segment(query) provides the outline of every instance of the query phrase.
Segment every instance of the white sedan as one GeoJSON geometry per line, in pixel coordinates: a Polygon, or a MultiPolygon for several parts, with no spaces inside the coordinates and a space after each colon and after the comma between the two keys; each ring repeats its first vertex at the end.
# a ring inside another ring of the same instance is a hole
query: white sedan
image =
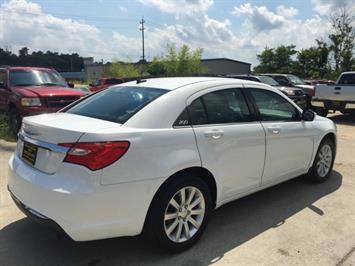
{"type": "Polygon", "coordinates": [[[336,126],[331,120],[317,116],[310,110],[303,111],[279,91],[267,85],[250,81],[220,78],[167,78],[140,80],[122,84],[88,96],[57,113],[34,116],[25,118],[20,132],[16,151],[9,161],[8,188],[15,202],[29,217],[58,226],[76,241],[82,241],[123,236],[133,236],[145,231],[162,247],[171,251],[182,251],[195,243],[204,231],[210,212],[228,202],[304,174],[316,182],[323,182],[328,178],[332,169],[336,151],[336,126]]]}

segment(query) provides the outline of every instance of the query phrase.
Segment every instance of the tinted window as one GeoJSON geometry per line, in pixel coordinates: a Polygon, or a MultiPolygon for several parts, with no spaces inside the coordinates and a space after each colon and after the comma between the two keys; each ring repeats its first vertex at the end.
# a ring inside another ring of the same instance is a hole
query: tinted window
{"type": "Polygon", "coordinates": [[[194,125],[205,124],[213,124],[230,123],[250,121],[251,117],[246,103],[242,94],[240,90],[234,89],[227,89],[229,90],[224,90],[212,92],[202,96],[193,102],[190,108],[192,122],[194,125]]]}
{"type": "Polygon", "coordinates": [[[343,74],[340,79],[338,83],[339,84],[355,84],[355,74],[343,74]]]}
{"type": "Polygon", "coordinates": [[[279,84],[285,86],[289,85],[289,83],[288,79],[283,76],[273,76],[272,78],[276,80],[279,84]]]}
{"type": "Polygon", "coordinates": [[[260,113],[262,121],[290,121],[299,120],[299,116],[298,112],[295,107],[291,104],[285,99],[279,95],[273,92],[265,90],[253,89],[249,89],[255,101],[260,113]]]}
{"type": "Polygon", "coordinates": [[[207,124],[208,122],[207,116],[202,100],[202,98],[200,97],[192,102],[188,109],[191,121],[192,124],[195,125],[207,124]]]}
{"type": "Polygon", "coordinates": [[[153,88],[139,87],[113,87],[93,95],[82,101],[70,108],[67,112],[84,116],[92,117],[123,124],[131,117],[141,109],[148,104],[163,94],[167,92],[167,90],[153,88]]]}
{"type": "Polygon", "coordinates": [[[105,83],[108,84],[118,84],[122,83],[122,80],[118,79],[107,79],[105,83]]]}
{"type": "Polygon", "coordinates": [[[10,80],[10,85],[13,86],[33,86],[48,85],[46,86],[55,85],[63,86],[67,87],[67,85],[63,78],[61,77],[59,73],[55,71],[37,70],[12,70],[11,69],[9,78],[10,80]]]}
{"type": "Polygon", "coordinates": [[[260,81],[261,82],[267,84],[271,86],[279,86],[278,82],[272,78],[267,76],[260,76],[258,77],[260,81]]]}

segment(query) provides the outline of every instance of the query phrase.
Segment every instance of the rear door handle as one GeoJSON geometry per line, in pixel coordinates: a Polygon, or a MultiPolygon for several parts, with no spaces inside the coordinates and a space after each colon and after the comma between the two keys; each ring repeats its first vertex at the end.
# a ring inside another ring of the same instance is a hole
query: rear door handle
{"type": "Polygon", "coordinates": [[[337,90],[341,90],[341,87],[336,87],[333,89],[337,90]]]}
{"type": "Polygon", "coordinates": [[[268,132],[274,134],[279,134],[281,130],[281,128],[279,127],[268,127],[268,132]]]}
{"type": "Polygon", "coordinates": [[[224,131],[220,130],[209,130],[204,132],[204,136],[207,138],[215,139],[216,140],[222,138],[224,134],[224,131]]]}

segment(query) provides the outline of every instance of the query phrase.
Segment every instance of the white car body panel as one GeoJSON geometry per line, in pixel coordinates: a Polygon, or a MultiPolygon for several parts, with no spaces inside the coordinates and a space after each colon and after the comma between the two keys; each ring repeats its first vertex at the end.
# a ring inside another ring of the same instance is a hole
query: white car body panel
{"type": "Polygon", "coordinates": [[[279,91],[269,86],[249,81],[218,78],[165,78],[148,80],[138,84],[131,82],[118,85],[160,88],[171,90],[143,108],[122,125],[97,119],[65,113],[48,114],[25,118],[22,133],[27,140],[46,144],[58,148],[59,143],[75,142],[130,141],[130,147],[122,158],[101,170],[92,171],[84,166],[62,162],[65,154],[40,149],[35,167],[21,160],[22,148],[22,140],[19,140],[17,150],[9,162],[9,189],[14,196],[25,205],[59,224],[69,236],[78,241],[90,240],[121,236],[131,236],[141,233],[149,206],[154,196],[162,184],[177,172],[191,168],[203,168],[213,174],[217,187],[216,208],[227,202],[307,172],[312,164],[317,149],[322,138],[329,133],[336,134],[335,124],[326,118],[317,117],[311,122],[302,121],[285,123],[262,122],[258,121],[228,124],[173,127],[174,122],[183,110],[197,97],[208,92],[225,88],[251,87],[270,90],[280,95],[301,112],[300,108],[279,91]],[[223,138],[215,139],[205,136],[206,131],[223,130],[223,138]],[[268,127],[280,127],[280,134],[270,134],[268,127]]]}

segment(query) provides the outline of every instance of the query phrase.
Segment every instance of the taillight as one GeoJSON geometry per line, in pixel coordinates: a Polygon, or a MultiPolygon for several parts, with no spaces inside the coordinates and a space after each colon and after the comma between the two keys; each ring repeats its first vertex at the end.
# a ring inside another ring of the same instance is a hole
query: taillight
{"type": "Polygon", "coordinates": [[[121,158],[127,151],[129,147],[130,143],[127,141],[114,141],[110,142],[99,142],[65,143],[59,145],[64,146],[70,148],[65,157],[64,162],[82,165],[94,171],[104,168],[121,158]]]}

